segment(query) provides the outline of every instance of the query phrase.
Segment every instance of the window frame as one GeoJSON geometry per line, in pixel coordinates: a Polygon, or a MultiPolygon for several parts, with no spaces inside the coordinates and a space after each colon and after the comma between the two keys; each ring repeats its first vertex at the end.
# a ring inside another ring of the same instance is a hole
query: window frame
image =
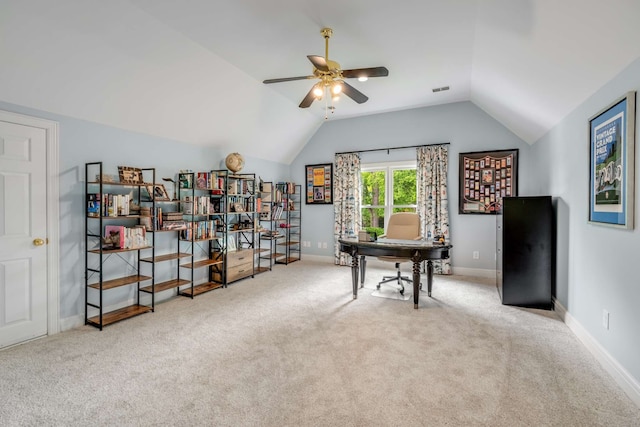
{"type": "MultiPolygon", "coordinates": [[[[365,205],[362,198],[364,193],[360,187],[360,206],[361,212],[363,209],[378,208],[384,210],[384,231],[386,229],[389,219],[395,208],[411,208],[417,211],[417,204],[405,205],[393,205],[393,190],[394,186],[393,179],[393,171],[398,170],[414,169],[417,174],[417,160],[410,161],[398,161],[388,162],[366,163],[361,164],[360,172],[370,172],[385,171],[385,196],[384,205],[365,205]]],[[[417,201],[417,178],[416,180],[416,203],[417,201]]]]}

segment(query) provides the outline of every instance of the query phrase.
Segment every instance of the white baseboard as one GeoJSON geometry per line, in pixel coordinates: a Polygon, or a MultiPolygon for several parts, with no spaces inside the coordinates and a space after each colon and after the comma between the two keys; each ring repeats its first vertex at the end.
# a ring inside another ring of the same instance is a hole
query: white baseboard
{"type": "Polygon", "coordinates": [[[486,278],[492,279],[496,279],[496,271],[491,269],[481,269],[458,267],[452,266],[452,273],[455,275],[486,278]]]}
{"type": "Polygon", "coordinates": [[[612,376],[615,381],[635,404],[640,407],[640,383],[627,371],[620,365],[618,361],[609,354],[565,308],[561,303],[554,298],[554,307],[556,312],[563,321],[599,362],[608,373],[612,376]]]}
{"type": "Polygon", "coordinates": [[[60,328],[60,332],[64,332],[84,325],[84,315],[78,315],[72,316],[67,318],[61,319],[59,324],[60,328]]]}
{"type": "Polygon", "coordinates": [[[334,262],[334,257],[332,256],[316,255],[310,254],[306,254],[302,253],[301,260],[306,261],[310,261],[328,263],[333,264],[334,262]]]}

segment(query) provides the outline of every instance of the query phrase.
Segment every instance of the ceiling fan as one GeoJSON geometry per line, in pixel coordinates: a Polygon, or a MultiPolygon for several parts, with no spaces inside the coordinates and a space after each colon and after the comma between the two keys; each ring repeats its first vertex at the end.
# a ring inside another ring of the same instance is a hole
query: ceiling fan
{"type": "Polygon", "coordinates": [[[357,78],[363,81],[370,77],[384,77],[389,75],[388,69],[384,67],[378,67],[354,69],[342,70],[338,63],[329,59],[329,39],[334,31],[330,28],[322,28],[321,33],[325,40],[325,56],[309,55],[307,57],[313,65],[313,75],[283,78],[269,79],[263,81],[264,84],[278,83],[297,80],[312,79],[319,79],[320,81],[314,85],[301,102],[299,108],[307,108],[312,104],[314,100],[320,100],[324,97],[333,99],[343,93],[351,98],[356,102],[361,104],[367,101],[368,97],[344,81],[344,79],[353,78],[357,78]]]}

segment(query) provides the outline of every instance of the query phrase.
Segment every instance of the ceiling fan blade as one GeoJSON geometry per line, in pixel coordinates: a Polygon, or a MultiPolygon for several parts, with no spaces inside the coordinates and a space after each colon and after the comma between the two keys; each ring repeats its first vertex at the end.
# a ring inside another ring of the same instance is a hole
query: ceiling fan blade
{"type": "Polygon", "coordinates": [[[360,104],[365,103],[368,99],[368,97],[356,89],[352,86],[345,82],[342,82],[343,87],[342,90],[343,93],[351,98],[356,102],[360,104]]]}
{"type": "Polygon", "coordinates": [[[308,55],[307,57],[314,66],[317,69],[324,72],[328,72],[329,68],[326,61],[324,57],[315,55],[308,55]]]}
{"type": "Polygon", "coordinates": [[[314,85],[304,98],[299,105],[299,108],[306,108],[310,107],[313,102],[315,98],[314,94],[313,93],[314,85]]]}
{"type": "Polygon", "coordinates": [[[266,84],[276,83],[283,82],[293,81],[297,80],[312,79],[316,78],[316,76],[299,76],[297,77],[282,78],[270,79],[264,80],[263,83],[266,84]]]}
{"type": "Polygon", "coordinates": [[[383,77],[388,76],[389,72],[386,67],[374,67],[370,68],[366,68],[343,70],[341,75],[345,78],[373,77],[383,77]]]}

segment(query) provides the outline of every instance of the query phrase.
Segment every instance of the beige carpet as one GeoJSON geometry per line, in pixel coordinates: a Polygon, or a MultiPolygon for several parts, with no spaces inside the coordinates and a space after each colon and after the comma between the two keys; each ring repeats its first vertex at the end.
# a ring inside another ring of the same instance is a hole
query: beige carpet
{"type": "Polygon", "coordinates": [[[351,298],[350,269],[303,260],[195,298],[175,298],[156,306],[156,311],[99,330],[83,327],[0,352],[0,425],[5,426],[81,426],[92,425],[139,426],[153,425],[194,426],[640,426],[640,408],[635,406],[553,312],[502,306],[491,281],[456,277],[436,277],[432,300],[422,294],[420,310],[413,310],[413,301],[400,301],[370,296],[384,271],[369,267],[366,286],[356,301],[351,298]]]}

